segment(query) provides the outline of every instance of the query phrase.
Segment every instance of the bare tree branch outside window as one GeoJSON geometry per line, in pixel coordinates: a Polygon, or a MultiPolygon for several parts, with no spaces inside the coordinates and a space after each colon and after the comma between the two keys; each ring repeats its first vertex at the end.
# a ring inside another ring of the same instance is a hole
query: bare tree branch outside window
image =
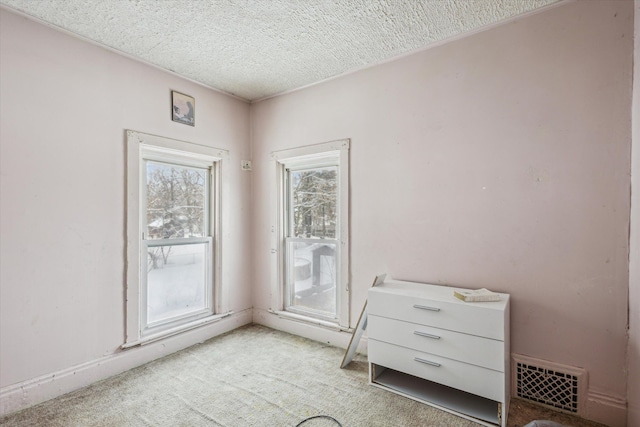
{"type": "Polygon", "coordinates": [[[293,237],[316,238],[336,238],[337,217],[336,213],[337,205],[337,167],[332,167],[315,169],[298,171],[292,171],[290,175],[292,190],[292,225],[293,237]]]}
{"type": "MultiPolygon", "coordinates": [[[[147,235],[149,240],[195,237],[206,237],[205,198],[207,170],[153,162],[147,162],[147,235]]],[[[160,268],[166,264],[171,250],[171,246],[161,246],[149,248],[149,270],[160,268]]]]}

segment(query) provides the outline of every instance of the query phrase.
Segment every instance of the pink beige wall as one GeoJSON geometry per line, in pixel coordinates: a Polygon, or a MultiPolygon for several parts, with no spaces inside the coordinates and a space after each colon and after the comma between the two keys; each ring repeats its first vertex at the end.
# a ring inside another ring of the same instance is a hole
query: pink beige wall
{"type": "Polygon", "coordinates": [[[632,174],[632,195],[630,247],[630,271],[629,294],[630,308],[629,312],[630,318],[628,361],[628,426],[640,426],[640,420],[640,2],[635,1],[635,26],[633,112],[632,174]]]}
{"type": "Polygon", "coordinates": [[[254,179],[254,321],[275,324],[270,313],[270,228],[271,200],[269,155],[271,151],[351,137],[351,243],[352,311],[355,321],[373,277],[382,271],[398,279],[476,288],[485,287],[512,294],[512,352],[585,369],[589,376],[587,408],[584,415],[618,427],[626,423],[628,266],[633,26],[633,1],[581,1],[572,2],[382,65],[337,78],[309,88],[260,102],[252,106],[254,179]]]}
{"type": "MultiPolygon", "coordinates": [[[[615,426],[624,425],[624,400],[629,390],[629,426],[638,424],[640,347],[638,226],[632,229],[631,279],[628,274],[629,182],[631,135],[631,65],[634,2],[580,0],[391,62],[251,106],[156,69],[73,38],[0,9],[0,413],[26,406],[129,368],[251,321],[252,291],[255,321],[270,323],[270,222],[269,153],[274,150],[351,137],[351,239],[352,313],[358,314],[373,276],[383,271],[398,279],[476,287],[485,286],[512,294],[512,352],[588,369],[589,375],[588,416],[615,426]],[[223,280],[231,286],[229,298],[236,315],[227,321],[155,344],[122,352],[118,350],[124,336],[125,128],[218,147],[230,151],[231,180],[225,196],[223,280]],[[171,88],[196,96],[196,128],[170,122],[168,105],[171,88]],[[253,156],[252,175],[233,167],[253,156]],[[631,324],[628,356],[626,329],[629,291],[631,324]],[[254,257],[253,278],[246,263],[254,257]]],[[[640,187],[638,167],[638,84],[634,90],[634,187],[640,187]]],[[[640,222],[638,191],[634,191],[633,224],[640,222]]],[[[334,334],[306,330],[311,335],[333,341],[334,334]]],[[[344,344],[346,333],[334,340],[344,344]]]]}
{"type": "Polygon", "coordinates": [[[250,175],[240,170],[240,159],[249,158],[249,104],[242,102],[0,9],[0,264],[0,413],[13,410],[96,380],[195,343],[251,320],[250,278],[246,264],[250,235],[245,225],[250,221],[250,175]],[[230,150],[230,181],[223,197],[223,280],[231,285],[227,297],[237,316],[160,344],[122,351],[118,348],[124,341],[125,201],[125,129],[169,137],[230,150]],[[170,121],[170,91],[174,89],[196,97],[196,127],[190,127],[170,121]]]}

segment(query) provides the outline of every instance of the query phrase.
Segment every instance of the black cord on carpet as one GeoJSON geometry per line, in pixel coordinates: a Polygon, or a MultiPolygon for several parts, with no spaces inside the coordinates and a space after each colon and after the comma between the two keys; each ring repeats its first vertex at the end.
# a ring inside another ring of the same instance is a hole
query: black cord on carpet
{"type": "Polygon", "coordinates": [[[341,423],[339,421],[332,417],[327,415],[315,415],[317,416],[312,416],[307,418],[303,420],[294,427],[298,427],[310,420],[315,419],[322,418],[331,420],[335,422],[338,426],[343,427],[341,423]]]}

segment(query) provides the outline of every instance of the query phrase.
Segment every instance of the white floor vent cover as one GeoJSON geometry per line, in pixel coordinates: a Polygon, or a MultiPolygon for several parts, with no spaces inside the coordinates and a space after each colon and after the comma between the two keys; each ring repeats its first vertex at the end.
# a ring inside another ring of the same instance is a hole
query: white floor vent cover
{"type": "Polygon", "coordinates": [[[579,368],[556,364],[552,362],[519,355],[513,355],[513,390],[515,395],[521,398],[567,412],[579,415],[582,411],[586,390],[586,371],[579,368]]]}

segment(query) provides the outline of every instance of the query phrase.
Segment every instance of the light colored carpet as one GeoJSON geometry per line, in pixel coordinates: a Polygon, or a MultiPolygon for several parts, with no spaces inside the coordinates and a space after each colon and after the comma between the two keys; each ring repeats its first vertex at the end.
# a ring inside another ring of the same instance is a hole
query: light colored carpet
{"type": "MultiPolygon", "coordinates": [[[[210,426],[240,427],[247,426],[294,426],[307,417],[322,414],[332,416],[345,427],[368,426],[410,427],[415,426],[470,427],[478,424],[369,385],[366,359],[358,355],[346,369],[339,368],[345,350],[252,324],[242,328],[74,392],[0,419],[0,426],[90,427],[95,426],[183,426],[187,427],[210,426]]],[[[304,427],[337,426],[334,421],[317,419],[303,423],[304,427]]]]}

